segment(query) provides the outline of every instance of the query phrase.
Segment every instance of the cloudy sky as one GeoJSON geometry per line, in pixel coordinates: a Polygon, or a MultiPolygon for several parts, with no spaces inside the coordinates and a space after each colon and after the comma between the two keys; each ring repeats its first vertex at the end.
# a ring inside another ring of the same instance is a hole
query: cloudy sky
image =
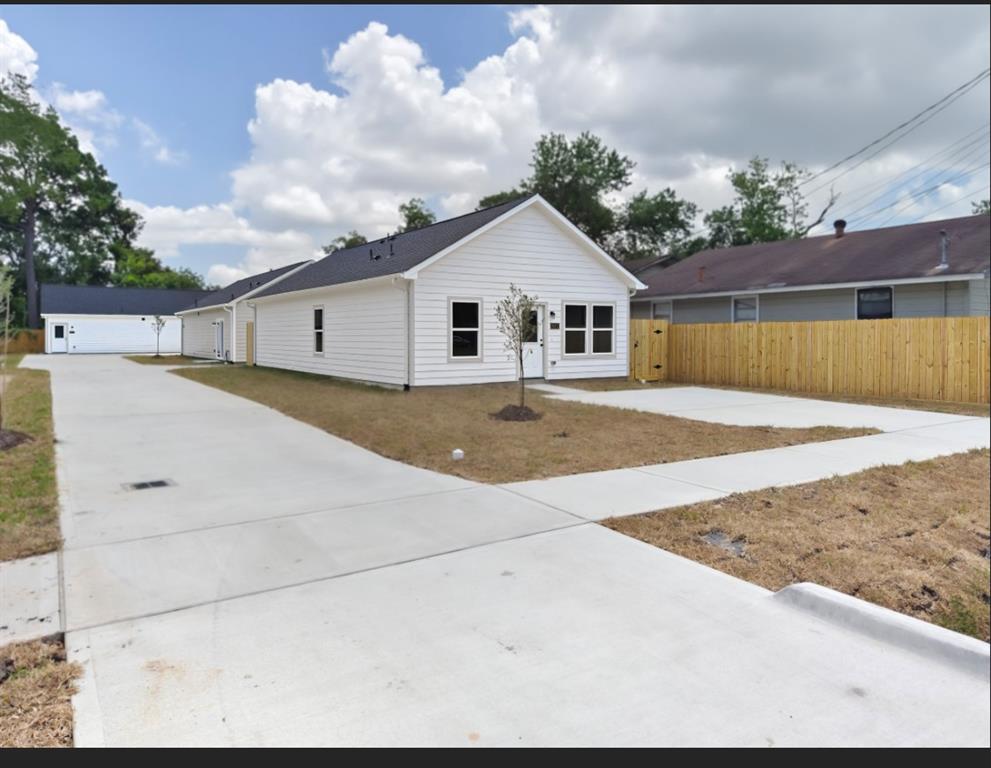
{"type": "MultiPolygon", "coordinates": [[[[147,221],[142,240],[170,265],[191,266],[216,284],[313,255],[322,244],[353,228],[373,237],[396,228],[399,202],[422,196],[441,217],[472,210],[480,196],[510,187],[526,174],[531,148],[540,133],[592,131],[637,162],[634,191],[669,186],[706,209],[726,203],[731,195],[725,173],[757,154],[821,170],[871,142],[985,70],[991,63],[988,6],[764,7],[757,6],[199,7],[152,8],[0,6],[0,72],[22,72],[106,166],[127,200],[147,221]]],[[[827,196],[829,181],[841,197],[832,217],[844,215],[855,229],[968,214],[971,200],[989,197],[989,87],[986,79],[852,171],[850,163],[806,186],[814,203],[827,196]]]]}

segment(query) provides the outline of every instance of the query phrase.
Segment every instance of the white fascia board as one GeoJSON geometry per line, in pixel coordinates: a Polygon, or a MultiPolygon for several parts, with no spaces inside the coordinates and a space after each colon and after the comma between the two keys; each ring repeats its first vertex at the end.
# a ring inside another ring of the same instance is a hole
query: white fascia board
{"type": "MultiPolygon", "coordinates": [[[[40,318],[67,319],[126,319],[154,317],[155,313],[148,312],[141,314],[103,314],[87,313],[83,314],[77,313],[73,314],[67,313],[41,313],[40,318]]],[[[160,316],[167,320],[171,318],[178,319],[178,314],[160,314],[160,316]]]]}
{"type": "Polygon", "coordinates": [[[180,316],[191,313],[214,309],[219,309],[231,307],[237,303],[245,300],[266,289],[275,285],[313,263],[312,259],[301,264],[295,268],[274,279],[263,284],[243,294],[230,302],[204,306],[199,306],[176,312],[176,315],[180,316]]]}
{"type": "Polygon", "coordinates": [[[539,195],[535,195],[484,225],[474,230],[459,240],[403,273],[401,277],[414,281],[421,271],[450,253],[533,205],[539,205],[593,252],[596,256],[621,277],[627,285],[637,290],[641,290],[648,287],[606,253],[585,234],[539,195]]]}
{"type": "Polygon", "coordinates": [[[853,282],[786,286],[770,288],[742,288],[735,290],[686,294],[663,294],[635,297],[631,301],[639,302],[718,297],[797,292],[817,290],[856,288],[879,286],[952,282],[976,280],[985,278],[982,273],[969,273],[967,274],[944,275],[914,278],[886,279],[853,282]]]}

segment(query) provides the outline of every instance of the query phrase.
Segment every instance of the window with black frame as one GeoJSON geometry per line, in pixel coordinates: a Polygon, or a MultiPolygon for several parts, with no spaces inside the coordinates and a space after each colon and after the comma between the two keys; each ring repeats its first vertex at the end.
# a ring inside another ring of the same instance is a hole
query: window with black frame
{"type": "Polygon", "coordinates": [[[450,310],[451,332],[451,342],[450,355],[454,358],[476,359],[480,357],[480,301],[451,301],[450,310]]]}
{"type": "Polygon", "coordinates": [[[890,319],[893,315],[892,289],[888,287],[857,289],[857,319],[890,319]]]}
{"type": "Polygon", "coordinates": [[[323,354],[324,348],[323,307],[313,308],[313,336],[314,334],[313,348],[315,354],[323,354]]]}

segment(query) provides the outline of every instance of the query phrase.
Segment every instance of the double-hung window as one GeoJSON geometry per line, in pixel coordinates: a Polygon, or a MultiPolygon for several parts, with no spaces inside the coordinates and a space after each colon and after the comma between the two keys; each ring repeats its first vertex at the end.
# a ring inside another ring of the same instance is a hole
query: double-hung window
{"type": "Polygon", "coordinates": [[[891,319],[893,315],[892,289],[888,287],[857,289],[857,319],[891,319]]]}
{"type": "Polygon", "coordinates": [[[450,357],[458,359],[479,359],[481,355],[481,302],[477,300],[450,300],[450,357]]]}
{"type": "Polygon", "coordinates": [[[592,304],[592,354],[612,354],[614,350],[614,307],[610,305],[596,305],[592,304]]]}
{"type": "Polygon", "coordinates": [[[613,354],[615,350],[615,307],[611,304],[577,304],[565,303],[564,308],[564,355],[613,354]]]}
{"type": "Polygon", "coordinates": [[[324,311],[323,307],[313,307],[313,348],[314,354],[323,354],[324,350],[324,311]]]}
{"type": "Polygon", "coordinates": [[[758,318],[758,300],[757,296],[733,297],[732,310],[732,319],[734,323],[749,322],[757,322],[758,318]]]}

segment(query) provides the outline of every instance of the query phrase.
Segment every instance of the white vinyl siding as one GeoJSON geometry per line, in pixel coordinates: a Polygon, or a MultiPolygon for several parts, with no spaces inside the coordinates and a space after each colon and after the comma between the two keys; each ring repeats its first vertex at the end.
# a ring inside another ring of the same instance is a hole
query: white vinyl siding
{"type": "Polygon", "coordinates": [[[256,365],[266,366],[394,385],[404,385],[406,375],[406,294],[403,280],[389,280],[334,286],[314,291],[288,293],[256,300],[256,365]],[[313,353],[313,308],[323,306],[324,350],[322,356],[313,353]]]}
{"type": "MultiPolygon", "coordinates": [[[[69,354],[93,354],[102,353],[125,354],[154,354],[156,350],[156,335],[153,329],[153,315],[140,316],[45,315],[46,335],[46,350],[51,350],[53,327],[57,324],[65,324],[69,354]]],[[[178,317],[167,316],[159,340],[161,354],[176,354],[180,351],[181,324],[178,317]]]]}
{"type": "Polygon", "coordinates": [[[230,351],[230,313],[221,308],[198,311],[183,315],[182,353],[187,356],[211,359],[217,359],[215,347],[216,343],[216,334],[214,326],[216,322],[224,322],[224,338],[225,350],[230,351]]]}
{"type": "Polygon", "coordinates": [[[425,268],[414,283],[414,386],[511,381],[516,379],[516,365],[496,325],[495,308],[512,283],[529,295],[536,295],[546,311],[545,372],[546,379],[625,376],[627,372],[627,351],[629,300],[626,284],[573,235],[535,206],[518,213],[425,268]],[[614,355],[563,356],[563,302],[614,305],[614,355]],[[482,299],[482,360],[461,361],[448,356],[448,300],[460,297],[482,299]]]}

